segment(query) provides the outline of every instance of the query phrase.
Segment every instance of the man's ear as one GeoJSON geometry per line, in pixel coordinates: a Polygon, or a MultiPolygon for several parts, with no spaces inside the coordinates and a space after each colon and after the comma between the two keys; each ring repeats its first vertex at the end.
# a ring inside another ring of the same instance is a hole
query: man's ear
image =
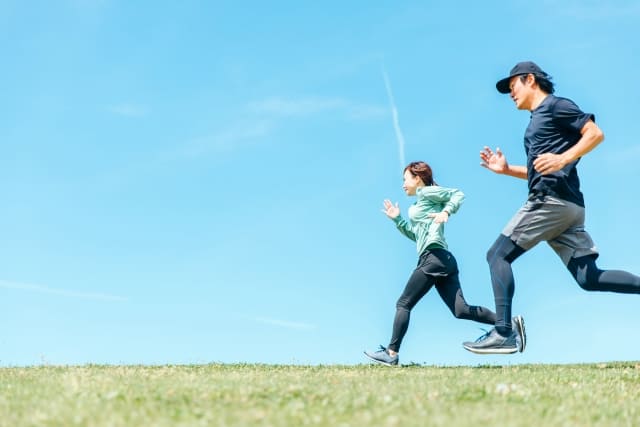
{"type": "Polygon", "coordinates": [[[536,82],[535,78],[533,74],[528,74],[526,78],[526,83],[529,87],[530,86],[534,87],[533,86],[536,82]]]}

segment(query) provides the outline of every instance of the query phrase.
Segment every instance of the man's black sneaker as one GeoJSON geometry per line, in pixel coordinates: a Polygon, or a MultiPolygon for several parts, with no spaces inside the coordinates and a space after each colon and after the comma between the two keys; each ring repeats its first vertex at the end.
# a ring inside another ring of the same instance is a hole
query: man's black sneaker
{"type": "Polygon", "coordinates": [[[371,352],[365,351],[364,354],[370,359],[378,363],[389,366],[393,366],[398,365],[399,358],[397,354],[395,356],[391,356],[388,351],[384,346],[380,345],[380,350],[375,352],[371,352]]]}
{"type": "Polygon", "coordinates": [[[517,343],[519,352],[524,352],[526,345],[526,333],[524,321],[523,316],[518,315],[512,318],[512,328],[517,334],[517,343]]]}
{"type": "Polygon", "coordinates": [[[464,342],[463,347],[467,350],[479,354],[510,354],[518,352],[518,346],[516,342],[517,334],[513,329],[508,337],[504,337],[498,333],[496,329],[492,328],[489,332],[480,337],[474,342],[464,342]]]}

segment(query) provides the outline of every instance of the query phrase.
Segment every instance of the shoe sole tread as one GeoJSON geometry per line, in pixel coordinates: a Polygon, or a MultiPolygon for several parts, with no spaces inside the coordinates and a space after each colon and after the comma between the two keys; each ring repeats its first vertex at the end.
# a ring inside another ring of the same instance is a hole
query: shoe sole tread
{"type": "Polygon", "coordinates": [[[469,351],[478,354],[512,354],[518,352],[518,347],[492,348],[481,349],[468,346],[463,344],[464,348],[469,351]]]}
{"type": "Polygon", "coordinates": [[[382,361],[371,356],[365,352],[364,351],[365,356],[369,359],[375,362],[383,365],[392,367],[393,366],[397,366],[398,364],[399,363],[394,363],[386,362],[382,361]]]}
{"type": "Polygon", "coordinates": [[[524,320],[522,316],[519,315],[514,317],[514,322],[517,328],[517,332],[520,337],[521,344],[521,348],[517,349],[521,352],[525,351],[526,345],[526,332],[525,327],[524,320]]]}

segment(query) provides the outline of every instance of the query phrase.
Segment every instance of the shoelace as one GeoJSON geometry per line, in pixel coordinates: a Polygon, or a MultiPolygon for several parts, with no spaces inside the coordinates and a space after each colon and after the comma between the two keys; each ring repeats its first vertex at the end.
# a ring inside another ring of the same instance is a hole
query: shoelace
{"type": "Polygon", "coordinates": [[[388,354],[387,349],[387,348],[382,345],[379,345],[379,350],[377,351],[381,351],[384,352],[388,354]]]}
{"type": "Polygon", "coordinates": [[[484,334],[474,341],[477,343],[480,342],[485,339],[491,334],[492,330],[488,330],[481,328],[480,329],[485,332],[484,334]]]}

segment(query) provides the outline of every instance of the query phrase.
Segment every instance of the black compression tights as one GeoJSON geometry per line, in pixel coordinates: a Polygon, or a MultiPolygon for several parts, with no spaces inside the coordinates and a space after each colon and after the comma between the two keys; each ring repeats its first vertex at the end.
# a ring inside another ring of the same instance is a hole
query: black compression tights
{"type": "Polygon", "coordinates": [[[496,330],[505,337],[511,332],[511,308],[515,285],[511,264],[516,259],[526,251],[517,245],[510,239],[504,235],[500,235],[487,254],[496,308],[496,330]]]}
{"type": "Polygon", "coordinates": [[[567,267],[581,288],[588,291],[602,291],[632,294],[640,294],[640,277],[624,271],[616,270],[602,270],[597,267],[595,262],[596,256],[591,255],[571,259],[567,267]]]}
{"type": "MultiPolygon", "coordinates": [[[[511,308],[514,291],[514,280],[511,265],[525,250],[517,245],[506,236],[500,235],[487,254],[487,260],[489,264],[496,307],[496,328],[500,334],[507,335],[511,330],[511,308]]],[[[640,294],[640,277],[624,271],[614,270],[602,270],[598,268],[595,262],[597,255],[590,255],[571,259],[567,266],[572,275],[581,288],[588,291],[600,291],[635,294],[640,294]]]]}
{"type": "Polygon", "coordinates": [[[427,275],[418,268],[413,273],[396,305],[396,313],[393,325],[393,334],[388,349],[398,352],[403,339],[407,331],[410,319],[410,312],[420,299],[435,285],[439,295],[456,318],[472,320],[486,324],[495,324],[496,318],[494,313],[485,307],[475,306],[469,306],[464,298],[457,273],[442,277],[427,275]]]}

